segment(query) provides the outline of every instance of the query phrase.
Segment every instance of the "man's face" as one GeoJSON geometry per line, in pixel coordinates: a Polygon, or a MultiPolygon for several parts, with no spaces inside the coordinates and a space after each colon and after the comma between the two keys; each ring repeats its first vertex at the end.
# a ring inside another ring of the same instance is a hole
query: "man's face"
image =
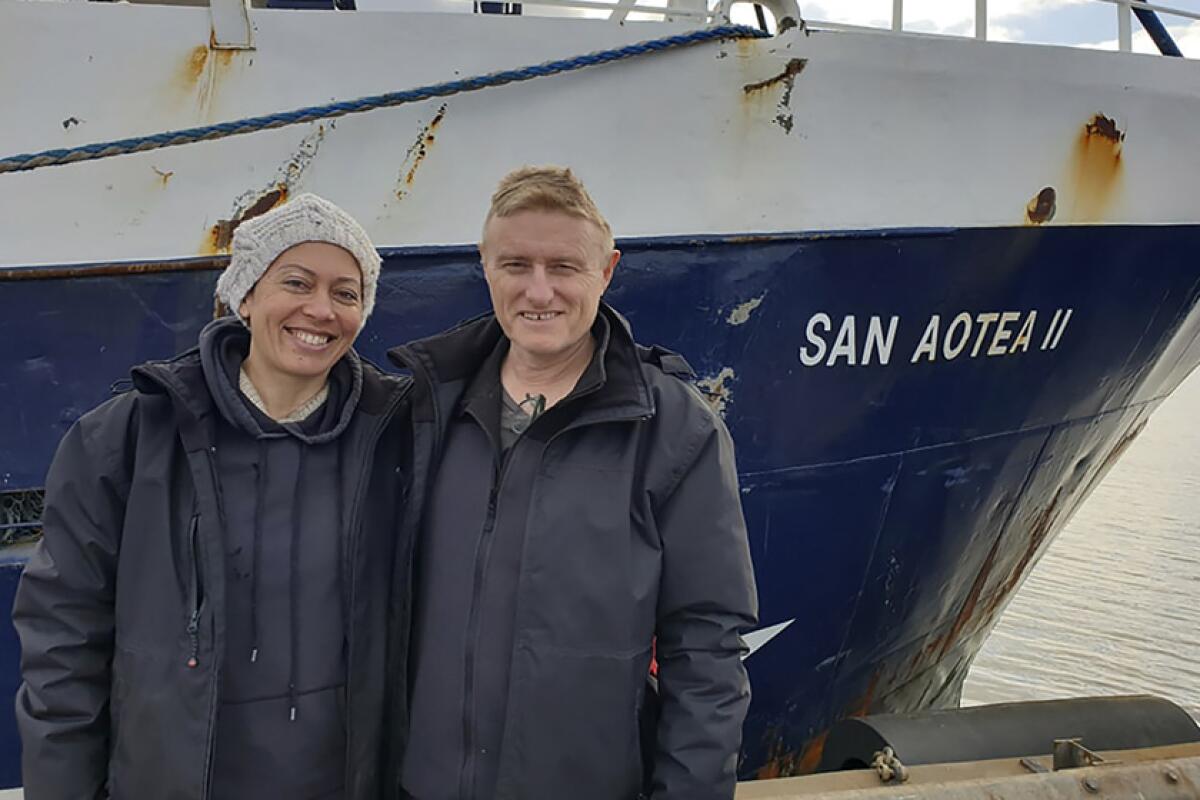
{"type": "Polygon", "coordinates": [[[249,323],[251,334],[251,353],[259,364],[274,374],[296,378],[310,378],[325,375],[353,344],[361,325],[363,314],[361,271],[355,258],[344,249],[324,242],[308,242],[290,248],[281,253],[243,301],[239,312],[249,323]]]}
{"type": "Polygon", "coordinates": [[[494,312],[514,351],[534,360],[547,361],[571,352],[590,332],[601,298],[609,283],[621,253],[608,248],[602,231],[593,222],[556,211],[531,210],[489,220],[480,249],[494,312]]]}

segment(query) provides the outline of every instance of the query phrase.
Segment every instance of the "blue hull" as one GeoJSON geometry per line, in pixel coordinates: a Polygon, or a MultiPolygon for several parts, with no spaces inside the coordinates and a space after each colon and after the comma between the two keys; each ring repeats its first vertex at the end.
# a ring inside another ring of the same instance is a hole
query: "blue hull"
{"type": "MultiPolygon", "coordinates": [[[[1153,408],[1200,362],[1200,226],[1110,227],[902,231],[628,241],[609,299],[630,318],[640,341],[676,348],[690,359],[734,433],[760,591],[762,625],[796,621],[748,659],[755,697],[745,731],[742,777],[787,775],[815,767],[828,725],[848,714],[954,705],[972,658],[1012,593],[1060,527],[1138,431],[1153,408]]],[[[5,312],[0,322],[0,393],[9,409],[0,420],[0,490],[40,487],[56,443],[72,420],[104,399],[133,362],[166,356],[190,346],[211,314],[213,271],[2,282],[5,312]]],[[[363,355],[382,363],[387,346],[430,333],[486,309],[487,298],[472,247],[388,250],[376,314],[358,344],[363,355]]],[[[7,708],[0,709],[0,784],[18,783],[17,739],[7,708]]],[[[0,697],[9,698],[17,684],[17,653],[11,626],[0,625],[0,697]]],[[[19,563],[0,571],[0,606],[9,607],[19,563]]]]}

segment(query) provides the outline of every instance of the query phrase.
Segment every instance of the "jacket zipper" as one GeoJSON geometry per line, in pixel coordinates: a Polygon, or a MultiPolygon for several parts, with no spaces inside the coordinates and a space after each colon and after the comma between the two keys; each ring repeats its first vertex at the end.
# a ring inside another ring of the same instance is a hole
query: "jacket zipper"
{"type": "Polygon", "coordinates": [[[198,542],[198,526],[199,514],[194,514],[189,524],[188,543],[189,560],[191,568],[191,577],[188,600],[190,609],[190,615],[186,629],[190,642],[190,653],[186,663],[187,668],[194,668],[198,667],[199,638],[198,634],[201,604],[203,600],[201,585],[201,572],[199,563],[198,542]]]}
{"type": "MultiPolygon", "coordinates": [[[[507,452],[501,464],[494,472],[495,477],[490,491],[485,519],[476,552],[472,597],[468,620],[467,647],[464,658],[464,705],[463,722],[464,762],[460,777],[459,795],[464,800],[474,797],[475,785],[475,744],[472,736],[473,730],[474,676],[478,619],[482,585],[495,527],[498,498],[516,447],[520,444],[519,438],[507,452]]],[[[647,421],[651,415],[639,414],[616,417],[609,419],[573,422],[552,434],[546,442],[545,449],[560,436],[569,431],[604,422],[621,421],[647,421]]],[[[590,394],[594,389],[577,395],[574,399],[590,394]]]]}
{"type": "MultiPolygon", "coordinates": [[[[212,689],[210,695],[207,734],[203,764],[201,794],[202,800],[209,800],[211,791],[212,764],[215,740],[215,731],[218,709],[218,697],[220,689],[220,671],[215,663],[211,671],[212,689]]],[[[210,443],[202,454],[207,463],[209,475],[215,497],[219,524],[222,531],[226,530],[227,522],[220,483],[216,466],[216,446],[210,443]]],[[[195,530],[196,535],[193,539],[197,581],[195,585],[199,588],[199,577],[201,577],[198,520],[197,514],[195,530]]],[[[197,602],[194,607],[198,621],[198,611],[203,598],[197,594],[197,602]]],[[[213,653],[215,657],[217,649],[214,639],[213,653]]]]}
{"type": "Polygon", "coordinates": [[[345,778],[346,789],[352,797],[356,790],[351,781],[351,755],[353,730],[352,697],[351,691],[353,674],[352,664],[355,642],[353,634],[354,627],[352,623],[356,591],[356,576],[355,567],[360,542],[361,508],[370,482],[369,467],[376,451],[381,433],[391,421],[395,410],[413,389],[411,385],[392,400],[372,434],[369,452],[363,463],[369,466],[361,471],[355,493],[355,502],[351,510],[347,533],[351,538],[348,556],[349,562],[343,572],[349,583],[347,590],[346,638],[347,652],[345,694],[345,714],[347,770],[345,778]]]}
{"type": "Polygon", "coordinates": [[[486,566],[489,559],[495,525],[499,494],[512,459],[513,451],[519,442],[515,442],[497,468],[494,463],[493,482],[489,492],[487,509],[476,552],[471,604],[468,619],[467,649],[464,655],[464,764],[460,780],[460,794],[463,799],[473,797],[475,789],[475,745],[473,737],[474,705],[474,675],[482,588],[486,566]]]}

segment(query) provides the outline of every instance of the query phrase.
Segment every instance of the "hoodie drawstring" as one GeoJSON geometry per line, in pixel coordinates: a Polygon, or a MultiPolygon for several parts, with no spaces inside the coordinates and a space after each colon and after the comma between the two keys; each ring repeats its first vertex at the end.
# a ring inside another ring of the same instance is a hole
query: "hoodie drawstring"
{"type": "MultiPolygon", "coordinates": [[[[298,695],[296,687],[300,623],[299,616],[299,598],[300,532],[302,521],[307,446],[301,446],[299,450],[294,500],[291,509],[291,535],[289,578],[289,625],[290,629],[288,687],[289,721],[296,721],[298,714],[298,695]]],[[[268,441],[260,438],[258,461],[255,465],[255,497],[250,594],[251,638],[250,663],[258,661],[260,640],[259,600],[262,567],[264,499],[268,484],[268,441]]],[[[339,607],[344,626],[348,624],[348,608],[345,560],[347,556],[344,544],[343,528],[345,524],[343,492],[336,491],[336,525],[335,534],[339,543],[336,561],[339,607]]],[[[335,445],[335,474],[340,481],[343,460],[341,448],[335,445]]]]}
{"type": "Polygon", "coordinates": [[[265,474],[267,467],[267,449],[265,441],[260,439],[258,443],[258,462],[255,466],[255,500],[251,574],[251,641],[250,662],[255,663],[258,657],[259,643],[258,608],[262,537],[263,497],[266,485],[265,474]]]}
{"type": "MultiPolygon", "coordinates": [[[[346,523],[344,512],[344,494],[339,484],[336,493],[336,514],[334,535],[337,543],[337,572],[339,608],[343,625],[343,642],[347,641],[349,636],[348,601],[349,586],[345,580],[345,563],[349,558],[348,546],[350,537],[344,529],[346,523]]],[[[335,443],[335,455],[336,481],[342,481],[342,448],[335,443]]]]}
{"type": "Polygon", "coordinates": [[[307,446],[302,446],[299,453],[296,483],[297,493],[292,506],[291,546],[290,550],[291,562],[289,580],[290,648],[288,688],[290,709],[288,718],[293,722],[297,717],[296,669],[298,658],[298,636],[299,630],[298,607],[298,590],[297,575],[299,568],[299,532],[301,521],[301,506],[305,491],[304,480],[307,446]]]}

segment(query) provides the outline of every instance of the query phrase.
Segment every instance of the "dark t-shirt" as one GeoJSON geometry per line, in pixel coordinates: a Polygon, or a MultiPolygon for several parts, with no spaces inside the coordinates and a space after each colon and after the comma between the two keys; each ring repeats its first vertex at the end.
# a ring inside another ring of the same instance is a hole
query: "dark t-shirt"
{"type": "Polygon", "coordinates": [[[502,451],[507,452],[512,445],[529,426],[536,415],[525,409],[533,409],[534,399],[527,399],[523,405],[517,402],[502,387],[501,392],[500,427],[499,431],[502,451]]]}

